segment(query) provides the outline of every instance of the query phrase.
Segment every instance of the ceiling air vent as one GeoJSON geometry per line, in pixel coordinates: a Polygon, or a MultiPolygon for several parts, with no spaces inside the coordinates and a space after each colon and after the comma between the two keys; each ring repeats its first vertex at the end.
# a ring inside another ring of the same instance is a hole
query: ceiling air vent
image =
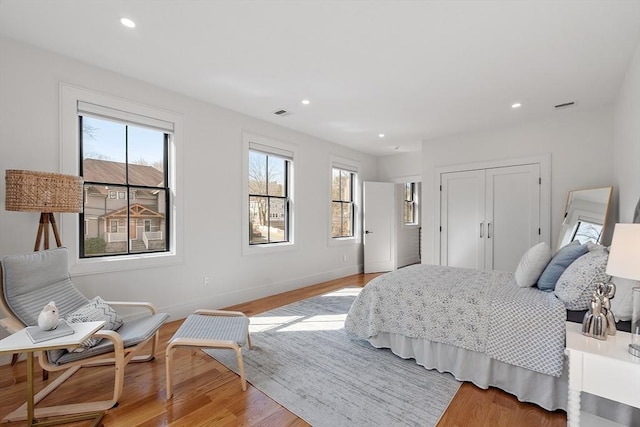
{"type": "Polygon", "coordinates": [[[555,105],[554,108],[556,110],[564,109],[574,107],[576,104],[575,100],[570,102],[568,102],[555,105]]]}
{"type": "Polygon", "coordinates": [[[276,111],[273,114],[280,116],[285,116],[291,113],[283,109],[281,109],[276,111]]]}

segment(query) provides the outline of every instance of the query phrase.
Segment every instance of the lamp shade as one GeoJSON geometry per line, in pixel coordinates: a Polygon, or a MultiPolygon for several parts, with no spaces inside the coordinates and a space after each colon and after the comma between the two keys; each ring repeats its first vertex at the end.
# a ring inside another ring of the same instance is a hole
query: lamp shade
{"type": "Polygon", "coordinates": [[[606,272],[608,275],[633,280],[640,280],[640,224],[622,224],[620,223],[615,225],[606,272]]]}
{"type": "Polygon", "coordinates": [[[6,170],[6,190],[5,209],[9,211],[31,211],[44,213],[63,212],[79,213],[83,211],[83,177],[53,173],[18,170],[6,170]]]}

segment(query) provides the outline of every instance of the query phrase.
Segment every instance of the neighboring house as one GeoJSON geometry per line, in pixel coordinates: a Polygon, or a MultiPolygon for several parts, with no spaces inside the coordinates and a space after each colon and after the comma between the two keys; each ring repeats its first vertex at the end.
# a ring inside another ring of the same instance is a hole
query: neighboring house
{"type": "Polygon", "coordinates": [[[142,187],[127,187],[94,184],[103,182],[124,181],[117,178],[125,176],[125,164],[118,162],[94,159],[85,159],[83,163],[83,177],[86,183],[84,188],[85,196],[84,216],[85,240],[98,238],[106,243],[106,253],[116,253],[126,251],[128,240],[132,251],[157,250],[166,247],[164,232],[165,224],[164,200],[160,200],[161,191],[147,187],[156,187],[164,181],[163,172],[150,166],[129,164],[128,181],[142,187]]]}

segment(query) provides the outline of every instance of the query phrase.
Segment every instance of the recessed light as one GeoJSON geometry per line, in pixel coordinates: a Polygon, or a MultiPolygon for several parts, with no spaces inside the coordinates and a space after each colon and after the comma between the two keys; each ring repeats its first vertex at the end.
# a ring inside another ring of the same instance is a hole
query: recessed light
{"type": "Polygon", "coordinates": [[[309,103],[311,102],[307,99],[303,99],[305,100],[302,100],[302,104],[307,105],[311,104],[309,103]]]}
{"type": "Polygon", "coordinates": [[[122,18],[120,21],[122,25],[123,25],[129,28],[135,28],[136,25],[134,21],[128,18],[122,18]]]}
{"type": "Polygon", "coordinates": [[[384,138],[385,136],[385,134],[381,133],[378,134],[379,138],[384,138]]]}
{"type": "Polygon", "coordinates": [[[514,109],[521,107],[522,104],[517,102],[511,105],[513,106],[510,106],[514,109]]]}

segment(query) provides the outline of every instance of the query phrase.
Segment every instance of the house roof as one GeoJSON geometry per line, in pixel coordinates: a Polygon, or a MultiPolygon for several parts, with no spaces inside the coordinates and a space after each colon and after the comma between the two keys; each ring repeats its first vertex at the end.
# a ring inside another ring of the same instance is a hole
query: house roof
{"type": "MultiPolygon", "coordinates": [[[[124,181],[125,173],[125,163],[95,159],[85,159],[83,162],[83,177],[86,182],[95,182],[114,183],[114,177],[121,177],[124,181]]],[[[139,185],[153,187],[162,186],[164,177],[162,172],[156,169],[151,166],[134,164],[129,164],[128,175],[129,173],[129,183],[132,185],[139,185]]]]}
{"type": "Polygon", "coordinates": [[[162,218],[165,216],[161,214],[152,210],[147,207],[140,204],[132,204],[129,208],[129,215],[127,215],[127,206],[124,207],[100,216],[100,217],[105,218],[132,218],[130,219],[139,218],[162,218]]]}

